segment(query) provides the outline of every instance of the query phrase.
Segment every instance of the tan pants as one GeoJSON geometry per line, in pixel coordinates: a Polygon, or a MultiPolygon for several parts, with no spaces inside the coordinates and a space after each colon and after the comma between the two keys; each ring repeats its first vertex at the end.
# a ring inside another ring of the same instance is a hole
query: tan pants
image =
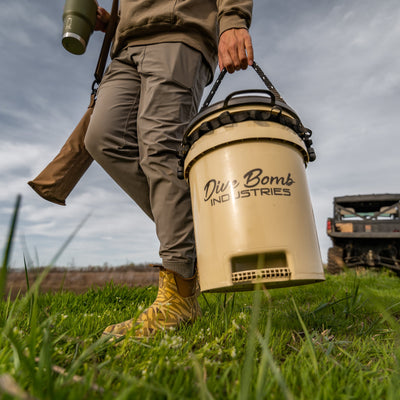
{"type": "MultiPolygon", "coordinates": [[[[181,43],[165,43],[152,45],[128,47],[112,60],[98,90],[97,102],[86,134],[85,145],[91,155],[117,183],[142,209],[156,223],[156,230],[160,245],[159,253],[164,267],[187,277],[192,276],[195,257],[193,226],[189,190],[187,183],[177,178],[177,160],[176,153],[188,123],[197,112],[203,91],[210,73],[200,53],[181,43]]],[[[138,232],[140,227],[131,227],[138,232]]]]}

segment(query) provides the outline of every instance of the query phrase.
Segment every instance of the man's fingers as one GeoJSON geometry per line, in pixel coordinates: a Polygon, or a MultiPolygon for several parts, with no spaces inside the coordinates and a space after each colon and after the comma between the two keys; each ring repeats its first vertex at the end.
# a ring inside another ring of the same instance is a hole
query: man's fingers
{"type": "Polygon", "coordinates": [[[229,53],[224,53],[219,56],[219,66],[221,71],[224,67],[229,73],[233,73],[235,71],[235,67],[231,57],[230,57],[229,53]]]}
{"type": "Polygon", "coordinates": [[[95,28],[94,26],[94,30],[99,30],[105,32],[106,28],[110,18],[110,14],[103,8],[102,7],[98,7],[97,10],[95,28]]]}
{"type": "Polygon", "coordinates": [[[253,63],[253,57],[254,59],[252,43],[250,35],[247,30],[243,29],[242,29],[237,32],[240,41],[240,45],[238,47],[239,55],[241,66],[242,69],[246,69],[247,67],[253,63]]]}
{"type": "Polygon", "coordinates": [[[248,61],[246,51],[245,45],[243,45],[238,48],[240,66],[241,67],[236,69],[246,69],[248,65],[248,61]]]}
{"type": "Polygon", "coordinates": [[[245,48],[246,48],[248,64],[251,65],[253,64],[254,58],[254,54],[251,37],[249,33],[247,31],[247,35],[245,39],[245,48]]]}
{"type": "Polygon", "coordinates": [[[229,52],[231,63],[230,67],[231,67],[232,72],[234,72],[234,70],[240,70],[241,68],[241,57],[240,52],[241,54],[241,48],[237,45],[239,44],[235,43],[230,47],[229,52]]]}
{"type": "Polygon", "coordinates": [[[250,35],[246,29],[231,29],[226,31],[221,35],[220,39],[218,52],[219,64],[220,69],[226,68],[229,73],[232,73],[236,70],[245,69],[253,63],[253,49],[250,35]]]}

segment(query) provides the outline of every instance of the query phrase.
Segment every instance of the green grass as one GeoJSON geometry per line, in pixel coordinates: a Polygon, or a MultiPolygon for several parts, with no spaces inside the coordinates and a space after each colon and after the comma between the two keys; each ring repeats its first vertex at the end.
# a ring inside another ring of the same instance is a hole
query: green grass
{"type": "Polygon", "coordinates": [[[107,325],[133,317],[152,302],[158,290],[154,287],[132,289],[110,285],[102,289],[91,289],[81,295],[64,292],[53,294],[39,294],[38,283],[31,285],[28,293],[13,301],[5,297],[0,304],[0,399],[273,399],[397,399],[400,392],[400,325],[400,279],[386,272],[366,272],[360,276],[351,271],[341,276],[328,276],[325,282],[307,286],[234,294],[206,294],[199,299],[204,315],[192,325],[145,341],[125,340],[116,345],[101,338],[101,332],[107,325]]]}
{"type": "MultiPolygon", "coordinates": [[[[4,300],[0,310],[0,375],[9,374],[19,389],[38,399],[63,399],[92,398],[129,399],[133,398],[166,399],[194,398],[205,399],[375,399],[380,398],[395,399],[400,389],[399,346],[400,282],[398,277],[370,272],[358,277],[351,273],[337,277],[327,276],[327,281],[316,285],[250,293],[222,294],[207,294],[199,299],[205,316],[192,325],[143,342],[127,339],[116,346],[99,339],[104,326],[130,318],[152,302],[156,293],[155,287],[131,289],[112,285],[80,295],[70,293],[38,294],[37,287],[31,288],[31,293],[13,302],[4,300]]],[[[4,400],[8,398],[2,386],[4,400]]]]}

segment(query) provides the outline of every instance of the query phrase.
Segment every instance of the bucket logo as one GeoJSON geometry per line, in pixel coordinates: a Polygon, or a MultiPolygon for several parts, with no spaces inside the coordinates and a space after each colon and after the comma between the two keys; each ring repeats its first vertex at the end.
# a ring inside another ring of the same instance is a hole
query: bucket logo
{"type": "Polygon", "coordinates": [[[253,197],[272,196],[292,196],[291,187],[295,182],[290,172],[285,176],[273,176],[265,174],[261,168],[255,168],[246,172],[241,179],[235,179],[223,181],[215,179],[211,179],[204,185],[204,202],[208,202],[213,206],[230,201],[253,197]]]}

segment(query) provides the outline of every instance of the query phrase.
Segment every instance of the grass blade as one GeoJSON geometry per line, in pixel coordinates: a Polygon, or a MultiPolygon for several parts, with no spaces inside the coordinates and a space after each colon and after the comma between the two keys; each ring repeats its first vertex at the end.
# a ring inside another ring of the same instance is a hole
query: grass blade
{"type": "Polygon", "coordinates": [[[70,242],[71,242],[78,232],[86,222],[90,216],[91,214],[90,212],[78,225],[74,230],[56,253],[52,259],[49,265],[51,266],[55,264],[57,260],[68,246],[70,242]]]}
{"type": "MultiPolygon", "coordinates": [[[[274,360],[273,355],[268,347],[268,343],[267,339],[258,332],[257,335],[258,340],[262,348],[262,354],[261,365],[267,364],[271,370],[280,388],[283,393],[286,400],[294,400],[294,396],[288,387],[283,376],[282,375],[278,366],[274,360]]],[[[256,399],[261,399],[265,398],[265,394],[262,389],[262,382],[264,377],[261,371],[257,384],[256,393],[256,399]]]]}
{"type": "MultiPolygon", "coordinates": [[[[252,386],[252,378],[254,367],[254,356],[256,349],[256,339],[258,322],[260,317],[262,291],[261,290],[261,284],[256,284],[254,295],[254,298],[247,342],[244,360],[241,373],[239,399],[244,400],[250,397],[252,386]]],[[[259,269],[263,268],[264,262],[264,254],[259,254],[257,262],[257,268],[259,269]]]]}
{"type": "Polygon", "coordinates": [[[0,298],[1,300],[4,296],[6,285],[7,276],[9,259],[10,259],[13,241],[15,233],[17,222],[21,201],[21,195],[18,195],[16,201],[14,208],[14,211],[10,225],[10,228],[8,236],[7,243],[5,248],[3,260],[0,273],[0,298]]]}
{"type": "Polygon", "coordinates": [[[292,300],[296,313],[301,325],[305,335],[308,346],[309,352],[311,359],[312,364],[316,373],[318,373],[319,368],[318,365],[317,357],[315,352],[315,348],[310,335],[306,326],[301,316],[295,301],[292,297],[292,300]]]}

